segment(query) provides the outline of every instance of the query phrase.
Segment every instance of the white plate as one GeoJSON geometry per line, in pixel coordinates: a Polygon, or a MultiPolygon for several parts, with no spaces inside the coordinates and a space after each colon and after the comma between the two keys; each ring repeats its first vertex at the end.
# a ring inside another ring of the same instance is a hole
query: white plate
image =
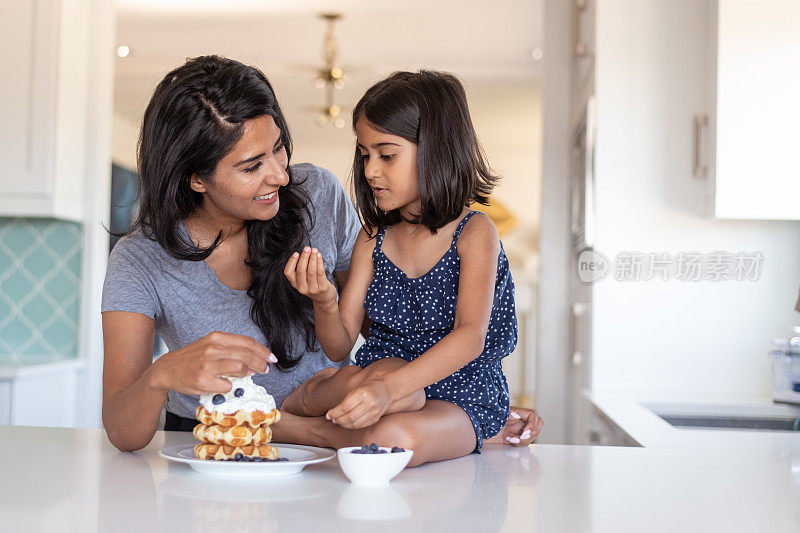
{"type": "Polygon", "coordinates": [[[168,460],[187,464],[196,471],[209,474],[248,477],[269,477],[289,475],[299,473],[305,466],[326,461],[332,459],[337,454],[332,450],[309,446],[289,444],[270,444],[279,450],[280,457],[285,457],[289,461],[259,462],[201,460],[194,456],[194,444],[165,447],[161,450],[160,455],[168,460]]]}

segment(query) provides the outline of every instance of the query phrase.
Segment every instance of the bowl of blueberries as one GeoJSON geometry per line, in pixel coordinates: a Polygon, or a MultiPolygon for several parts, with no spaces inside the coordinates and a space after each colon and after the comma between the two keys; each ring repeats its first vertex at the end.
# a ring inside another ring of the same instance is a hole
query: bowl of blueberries
{"type": "Polygon", "coordinates": [[[375,443],[358,447],[349,447],[338,449],[338,459],[341,467],[346,476],[354,483],[376,484],[387,483],[406,467],[414,452],[397,447],[382,447],[375,443]]]}

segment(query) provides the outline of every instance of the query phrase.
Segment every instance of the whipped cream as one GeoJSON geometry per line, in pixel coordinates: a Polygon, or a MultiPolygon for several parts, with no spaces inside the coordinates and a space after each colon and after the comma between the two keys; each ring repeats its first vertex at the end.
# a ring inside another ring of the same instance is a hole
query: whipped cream
{"type": "Polygon", "coordinates": [[[231,382],[232,388],[228,393],[222,394],[226,400],[218,405],[213,404],[213,397],[222,393],[200,394],[200,402],[208,412],[220,412],[224,414],[232,414],[238,410],[242,410],[246,412],[261,411],[267,413],[276,408],[274,398],[266,392],[265,388],[259,385],[255,384],[250,376],[241,378],[223,376],[231,382]],[[238,397],[235,395],[236,389],[243,389],[243,394],[238,397]]]}

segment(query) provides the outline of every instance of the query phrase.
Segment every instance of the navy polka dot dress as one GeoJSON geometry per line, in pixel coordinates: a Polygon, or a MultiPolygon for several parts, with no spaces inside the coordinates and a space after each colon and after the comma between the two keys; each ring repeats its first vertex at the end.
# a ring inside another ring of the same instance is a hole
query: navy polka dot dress
{"type": "MultiPolygon", "coordinates": [[[[458,238],[467,222],[478,211],[471,211],[462,219],[453,235],[450,247],[435,266],[423,276],[410,278],[381,251],[386,228],[379,228],[373,253],[374,276],[366,295],[365,308],[371,320],[370,335],[356,355],[356,364],[362,368],[382,358],[395,357],[410,361],[420,356],[453,330],[459,282],[460,260],[457,251],[458,238]]],[[[501,359],[513,351],[517,343],[517,325],[514,300],[514,285],[507,258],[501,244],[501,250],[498,259],[493,305],[483,352],[475,359],[450,376],[425,388],[426,398],[449,401],[461,407],[472,421],[476,435],[476,452],[480,451],[483,439],[496,435],[506,423],[509,415],[509,395],[507,382],[501,367],[501,359]]]]}

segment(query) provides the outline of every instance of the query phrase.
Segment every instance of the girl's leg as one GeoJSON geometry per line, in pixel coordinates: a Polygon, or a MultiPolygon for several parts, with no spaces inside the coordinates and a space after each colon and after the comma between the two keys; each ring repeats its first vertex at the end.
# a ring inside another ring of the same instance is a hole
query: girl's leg
{"type": "Polygon", "coordinates": [[[464,411],[456,405],[441,400],[429,400],[420,411],[399,413],[384,416],[378,423],[367,428],[349,429],[336,425],[322,417],[301,417],[286,413],[273,427],[273,442],[294,443],[337,448],[375,443],[385,446],[397,446],[415,451],[409,466],[417,466],[426,462],[440,461],[464,456],[475,450],[476,438],[472,423],[464,411]]]}
{"type": "Polygon", "coordinates": [[[406,412],[387,415],[374,425],[359,431],[363,431],[362,444],[376,443],[383,446],[399,446],[406,449],[412,449],[414,453],[409,466],[413,467],[425,463],[452,459],[464,456],[472,452],[476,446],[476,435],[471,420],[461,408],[449,402],[440,400],[428,400],[422,409],[414,412],[406,412]]]}
{"type": "Polygon", "coordinates": [[[322,416],[326,411],[319,412],[316,404],[325,399],[320,396],[330,393],[333,388],[332,385],[336,387],[344,386],[348,378],[358,373],[361,369],[353,364],[337,370],[336,368],[324,368],[305,381],[287,396],[281,406],[280,410],[299,416],[322,416]]]}
{"type": "Polygon", "coordinates": [[[287,412],[282,409],[282,415],[280,421],[271,426],[273,433],[273,442],[309,445],[321,447],[338,448],[361,445],[365,429],[348,429],[337,425],[320,416],[312,417],[298,416],[287,412]]]}
{"type": "MultiPolygon", "coordinates": [[[[302,384],[286,398],[280,409],[301,416],[323,416],[327,411],[340,403],[348,393],[368,380],[377,378],[406,364],[405,360],[398,358],[385,358],[375,362],[363,369],[353,365],[343,367],[337,371],[331,368],[323,369],[302,384]]],[[[387,414],[418,410],[425,404],[425,396],[424,391],[420,390],[404,398],[392,403],[387,410],[387,414]]]]}

